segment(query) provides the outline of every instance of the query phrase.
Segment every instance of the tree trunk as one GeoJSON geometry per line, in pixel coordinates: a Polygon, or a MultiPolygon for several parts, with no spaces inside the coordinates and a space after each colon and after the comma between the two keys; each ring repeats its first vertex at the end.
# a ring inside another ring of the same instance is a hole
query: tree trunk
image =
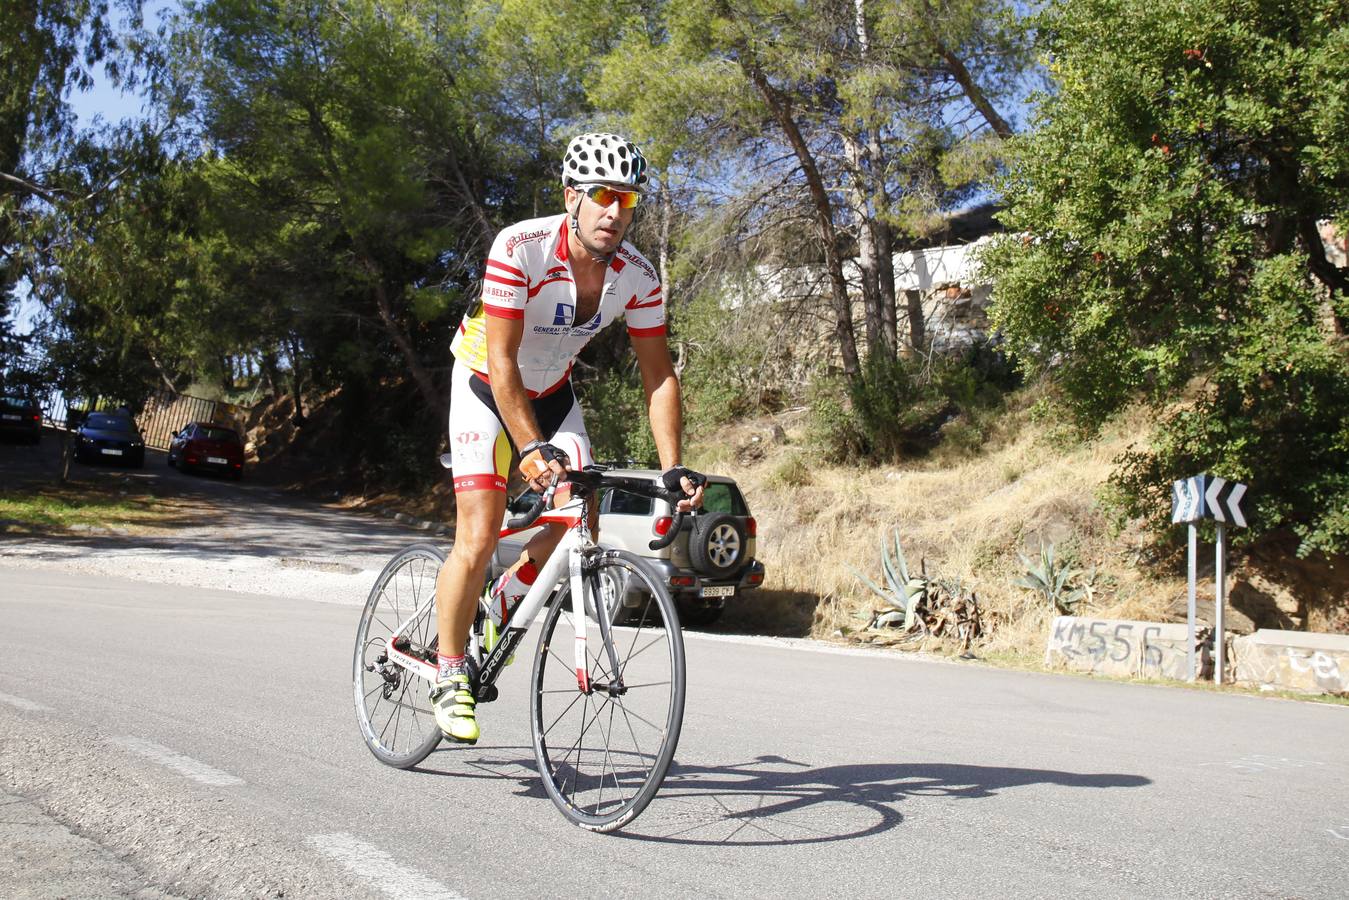
{"type": "Polygon", "coordinates": [[[947,68],[972,104],[999,137],[1005,139],[1011,136],[1013,132],[1010,126],[998,113],[962,61],[942,42],[936,41],[936,47],[947,68]]]}
{"type": "Polygon", "coordinates": [[[1337,266],[1326,256],[1324,243],[1314,216],[1302,215],[1298,222],[1298,231],[1307,254],[1310,271],[1328,290],[1331,300],[1329,304],[1331,321],[1335,335],[1341,337],[1346,335],[1349,325],[1344,316],[1337,314],[1334,299],[1337,294],[1341,297],[1349,296],[1349,272],[1337,266]]]}
{"type": "Polygon", "coordinates": [[[892,355],[893,348],[885,341],[883,305],[879,284],[879,259],[873,227],[875,217],[869,205],[865,184],[867,177],[866,152],[857,136],[843,131],[842,136],[845,152],[852,171],[847,193],[848,203],[855,219],[858,244],[858,261],[863,301],[867,357],[880,354],[892,355]]]}
{"type": "Polygon", "coordinates": [[[432,410],[441,411],[449,407],[441,396],[430,373],[418,358],[409,333],[395,315],[380,270],[373,260],[366,256],[363,263],[372,280],[373,292],[380,319],[388,335],[403,356],[405,364],[423,398],[432,410]]]}
{"type": "MultiPolygon", "coordinates": [[[[866,247],[859,236],[859,250],[863,261],[864,296],[869,282],[873,297],[866,299],[874,304],[875,332],[873,336],[872,307],[868,306],[868,353],[882,349],[888,359],[894,360],[898,347],[896,298],[894,280],[893,249],[894,243],[892,229],[883,217],[891,204],[885,181],[886,162],[877,131],[864,129],[865,149],[863,153],[860,137],[855,147],[851,142],[851,136],[845,136],[846,148],[857,177],[855,209],[865,210],[866,247]],[[870,273],[865,259],[869,256],[874,263],[870,273]]],[[[866,16],[866,0],[854,0],[854,28],[860,55],[864,65],[869,64],[871,52],[870,34],[866,16]]]]}
{"type": "Polygon", "coordinates": [[[669,194],[663,181],[657,195],[658,207],[660,211],[660,224],[658,242],[658,269],[662,293],[668,312],[671,301],[668,269],[670,249],[671,205],[669,194]]]}
{"type": "Polygon", "coordinates": [[[815,161],[797,123],[792,118],[789,101],[773,88],[760,67],[747,57],[748,51],[741,46],[740,65],[765,101],[791,145],[806,178],[815,213],[818,234],[823,245],[831,288],[831,299],[835,320],[835,337],[837,341],[845,375],[853,379],[861,372],[853,329],[851,307],[839,252],[831,202],[815,161]]]}
{"type": "Polygon", "coordinates": [[[302,404],[302,377],[298,339],[292,332],[286,336],[285,342],[287,351],[290,357],[292,384],[294,398],[295,414],[293,418],[293,423],[296,427],[300,427],[306,422],[302,404]]]}
{"type": "Polygon", "coordinates": [[[906,355],[922,352],[926,341],[922,291],[918,290],[906,290],[907,311],[910,329],[909,341],[906,355]]]}

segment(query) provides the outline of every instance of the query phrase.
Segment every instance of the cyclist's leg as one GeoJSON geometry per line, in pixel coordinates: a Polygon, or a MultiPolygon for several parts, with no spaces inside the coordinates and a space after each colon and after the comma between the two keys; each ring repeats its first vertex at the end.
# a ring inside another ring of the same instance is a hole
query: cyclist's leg
{"type": "MultiPolygon", "coordinates": [[[[468,389],[472,371],[456,363],[452,376],[449,432],[456,503],[456,536],[449,556],[437,575],[436,588],[439,647],[443,657],[462,655],[492,555],[495,549],[506,504],[506,478],[510,462],[510,447],[499,418],[468,389]]],[[[468,743],[478,740],[474,699],[469,691],[466,669],[447,660],[442,670],[434,702],[437,721],[450,738],[468,743]]]]}

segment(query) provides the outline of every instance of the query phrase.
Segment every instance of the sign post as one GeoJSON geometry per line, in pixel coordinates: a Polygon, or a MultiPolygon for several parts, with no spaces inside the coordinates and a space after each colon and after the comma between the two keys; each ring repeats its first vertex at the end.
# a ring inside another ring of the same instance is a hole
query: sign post
{"type": "Polygon", "coordinates": [[[1195,681],[1197,672],[1196,657],[1196,617],[1197,611],[1196,596],[1197,574],[1197,525],[1191,521],[1188,525],[1188,593],[1187,616],[1187,663],[1188,681],[1195,681]]]}
{"type": "Polygon", "coordinates": [[[1214,638],[1215,684],[1223,684],[1225,645],[1224,619],[1226,590],[1225,534],[1228,523],[1242,528],[1247,525],[1240,503],[1247,489],[1246,485],[1205,474],[1173,482],[1172,501],[1172,522],[1188,524],[1188,570],[1187,647],[1188,681],[1194,681],[1197,675],[1196,621],[1197,547],[1197,523],[1205,518],[1213,518],[1216,524],[1214,638]]]}

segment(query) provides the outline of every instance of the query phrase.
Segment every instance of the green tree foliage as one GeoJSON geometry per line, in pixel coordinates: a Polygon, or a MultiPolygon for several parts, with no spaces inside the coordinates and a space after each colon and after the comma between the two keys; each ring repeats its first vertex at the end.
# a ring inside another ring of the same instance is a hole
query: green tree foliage
{"type": "Polygon", "coordinates": [[[984,259],[997,287],[993,317],[1026,368],[1051,374],[1080,423],[1094,428],[1141,394],[1157,405],[1159,422],[1149,447],[1124,456],[1114,481],[1121,510],[1164,526],[1170,480],[1207,470],[1250,483],[1254,536],[1292,527],[1302,538],[1301,551],[1349,551],[1349,377],[1344,340],[1349,304],[1349,274],[1326,257],[1318,225],[1330,221],[1344,234],[1349,221],[1349,21],[1334,0],[1181,2],[1068,0],[1050,5],[1037,22],[1058,91],[1042,98],[1035,130],[1014,142],[1014,159],[1005,187],[1011,236],[997,244],[984,259]]]}
{"type": "MultiPolygon", "coordinates": [[[[830,0],[697,0],[656,6],[656,18],[634,18],[591,91],[597,103],[623,112],[663,167],[713,173],[730,186],[739,220],[716,216],[736,240],[775,231],[779,259],[823,264],[833,344],[846,377],[859,378],[867,352],[893,358],[899,348],[892,255],[905,237],[925,232],[937,211],[959,202],[989,173],[987,135],[1006,135],[1011,129],[994,107],[1012,93],[1025,62],[1016,19],[996,0],[882,3],[830,0]],[[844,260],[855,252],[860,272],[865,334],[857,335],[844,260]]],[[[910,336],[922,344],[922,321],[910,323],[910,336]]],[[[708,261],[713,268],[726,262],[723,254],[708,261]]]]}

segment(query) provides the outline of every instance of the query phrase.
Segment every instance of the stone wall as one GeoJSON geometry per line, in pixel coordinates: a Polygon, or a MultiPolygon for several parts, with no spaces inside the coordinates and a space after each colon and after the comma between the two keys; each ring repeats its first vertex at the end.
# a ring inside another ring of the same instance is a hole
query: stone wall
{"type": "Polygon", "coordinates": [[[1230,642],[1233,675],[1238,682],[1265,687],[1310,692],[1349,693],[1349,636],[1266,629],[1261,629],[1251,635],[1234,637],[1230,642]]]}
{"type": "MultiPolygon", "coordinates": [[[[1071,670],[1125,677],[1166,678],[1184,680],[1189,676],[1186,648],[1187,626],[1183,624],[1168,624],[1126,620],[1094,619],[1060,615],[1052,622],[1045,658],[1046,666],[1063,665],[1071,670]]],[[[1199,665],[1206,668],[1206,653],[1199,665]]]]}

